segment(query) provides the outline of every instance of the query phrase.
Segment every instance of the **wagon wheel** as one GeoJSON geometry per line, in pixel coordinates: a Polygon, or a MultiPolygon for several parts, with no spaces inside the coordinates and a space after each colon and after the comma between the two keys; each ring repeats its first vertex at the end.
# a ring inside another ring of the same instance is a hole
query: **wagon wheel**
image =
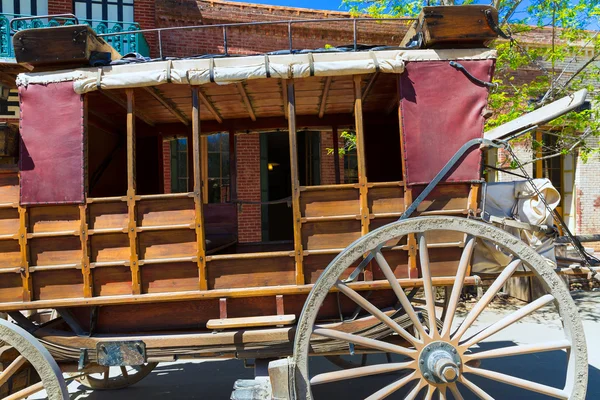
{"type": "Polygon", "coordinates": [[[122,366],[117,370],[114,371],[107,367],[105,371],[100,373],[92,373],[84,375],[75,379],[81,384],[91,389],[98,390],[113,390],[126,388],[139,382],[150,374],[159,363],[148,363],[140,366],[122,366]]]}
{"type": "Polygon", "coordinates": [[[12,348],[15,353],[15,358],[0,371],[0,393],[7,395],[3,400],[12,400],[23,399],[35,393],[45,389],[49,400],[68,400],[68,391],[60,369],[50,354],[35,337],[15,324],[0,318],[0,340],[12,348]],[[31,381],[25,376],[25,384],[16,389],[12,387],[15,380],[30,365],[35,371],[34,378],[40,377],[31,381]]]}
{"type": "Polygon", "coordinates": [[[487,224],[462,218],[444,217],[421,217],[389,224],[357,240],[335,258],[320,277],[307,299],[300,317],[294,342],[295,388],[297,399],[312,398],[311,386],[391,372],[399,373],[397,380],[373,393],[368,399],[382,399],[401,389],[409,391],[405,398],[413,399],[420,395],[427,399],[445,399],[450,396],[457,400],[462,398],[461,392],[470,391],[482,399],[504,398],[502,393],[489,393],[471,381],[472,376],[494,381],[551,397],[565,399],[584,399],[587,385],[587,354],[582,325],[575,305],[565,285],[545,261],[523,242],[503,231],[487,224]],[[434,295],[429,267],[426,233],[439,230],[460,232],[467,235],[466,243],[458,265],[456,276],[442,330],[429,330],[420,321],[394,275],[382,252],[378,250],[378,245],[413,233],[417,235],[428,319],[435,318],[434,295]],[[420,340],[397,324],[358,293],[339,280],[342,273],[365,254],[375,250],[375,259],[414,325],[420,340]],[[395,332],[407,344],[401,345],[324,328],[314,325],[320,307],[330,289],[335,287],[395,332]],[[308,367],[308,357],[311,335],[340,340],[383,352],[391,352],[404,357],[404,361],[391,364],[375,365],[325,373],[310,377],[308,367]],[[479,239],[488,240],[514,256],[512,262],[507,266],[463,320],[459,324],[456,312],[463,283],[475,243],[479,239]],[[543,352],[567,349],[566,383],[563,388],[553,387],[478,367],[481,360],[485,364],[496,358],[543,352]],[[548,293],[478,332],[469,329],[521,263],[536,274],[548,293]],[[553,304],[562,320],[564,337],[560,340],[552,341],[533,335],[540,343],[504,347],[487,351],[479,351],[472,347],[549,303],[553,304]]]}

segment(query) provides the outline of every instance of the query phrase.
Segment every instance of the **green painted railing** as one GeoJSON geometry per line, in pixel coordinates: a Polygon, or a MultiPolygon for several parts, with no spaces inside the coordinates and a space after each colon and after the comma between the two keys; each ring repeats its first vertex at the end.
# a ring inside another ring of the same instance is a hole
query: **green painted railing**
{"type": "MultiPolygon", "coordinates": [[[[116,49],[119,53],[123,55],[130,52],[136,52],[144,56],[149,56],[150,53],[147,41],[142,33],[137,33],[104,37],[104,39],[116,49]]],[[[14,58],[14,54],[12,42],[13,33],[9,26],[11,20],[16,17],[25,17],[28,15],[21,15],[0,13],[0,58],[14,58]]],[[[91,20],[80,19],[79,23],[89,25],[98,34],[140,30],[139,23],[126,23],[115,21],[91,20]]],[[[17,30],[50,27],[64,25],[74,25],[75,21],[71,19],[40,19],[23,20],[15,23],[17,30]]]]}

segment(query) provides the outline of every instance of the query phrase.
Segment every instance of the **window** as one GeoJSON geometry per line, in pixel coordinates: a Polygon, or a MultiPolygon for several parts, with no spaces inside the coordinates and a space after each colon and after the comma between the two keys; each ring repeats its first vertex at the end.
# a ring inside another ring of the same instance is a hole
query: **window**
{"type": "Polygon", "coordinates": [[[207,144],[207,159],[208,163],[206,188],[208,195],[208,203],[224,203],[230,201],[230,180],[229,137],[229,133],[220,133],[218,134],[208,135],[206,140],[207,144]]]}
{"type": "Polygon", "coordinates": [[[0,0],[0,13],[7,14],[13,14],[26,16],[31,15],[48,15],[48,0],[0,0]]]}
{"type": "Polygon", "coordinates": [[[170,150],[171,192],[175,193],[188,192],[188,180],[189,176],[188,171],[188,161],[187,142],[187,138],[178,138],[170,141],[170,150]]]}
{"type": "MultiPolygon", "coordinates": [[[[75,14],[79,19],[92,20],[112,21],[119,22],[134,22],[134,5],[133,0],[74,0],[74,4],[75,14]]],[[[112,28],[112,26],[108,26],[108,28],[112,28]]]]}

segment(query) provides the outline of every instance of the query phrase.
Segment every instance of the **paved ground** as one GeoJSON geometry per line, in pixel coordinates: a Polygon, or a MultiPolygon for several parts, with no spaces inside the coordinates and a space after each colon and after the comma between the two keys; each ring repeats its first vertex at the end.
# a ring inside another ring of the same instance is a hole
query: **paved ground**
{"type": "MultiPolygon", "coordinates": [[[[181,362],[159,365],[150,376],[135,386],[123,390],[96,392],[86,391],[80,384],[72,383],[69,387],[73,399],[106,400],[147,399],[229,399],[234,380],[241,378],[252,378],[252,370],[244,368],[242,362],[235,360],[225,361],[181,362]]],[[[564,382],[565,371],[564,362],[566,357],[564,352],[550,352],[499,359],[492,365],[485,363],[481,366],[519,377],[558,387],[564,382]]],[[[600,315],[600,292],[580,292],[574,294],[584,322],[587,337],[590,366],[588,399],[600,399],[600,315]]],[[[549,341],[557,339],[561,333],[556,316],[552,313],[542,311],[501,332],[494,336],[481,347],[492,348],[508,345],[532,343],[536,341],[549,341]]],[[[319,393],[315,393],[316,397],[326,399],[342,398],[347,399],[364,398],[392,380],[394,376],[387,375],[321,386],[319,393]]],[[[498,399],[545,399],[543,397],[498,383],[471,379],[498,399]]],[[[480,324],[492,322],[499,319],[510,307],[503,306],[494,311],[484,313],[479,320],[480,324]]],[[[332,370],[330,363],[322,359],[315,359],[311,371],[332,370]]],[[[394,398],[403,398],[401,391],[394,398]]],[[[464,394],[466,399],[474,398],[464,394]]]]}

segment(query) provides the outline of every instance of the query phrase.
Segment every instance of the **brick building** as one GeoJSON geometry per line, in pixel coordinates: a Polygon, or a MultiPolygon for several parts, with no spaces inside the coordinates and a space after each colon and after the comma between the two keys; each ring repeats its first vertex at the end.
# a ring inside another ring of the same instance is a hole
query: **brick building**
{"type": "MultiPolygon", "coordinates": [[[[308,19],[317,20],[309,25],[256,25],[233,29],[205,28],[190,30],[165,31],[159,36],[155,31],[116,43],[123,52],[134,50],[152,57],[176,57],[226,53],[230,55],[252,54],[289,49],[311,49],[352,44],[354,36],[352,22],[332,20],[351,17],[347,12],[325,11],[224,1],[184,0],[20,0],[19,7],[0,11],[7,20],[16,14],[56,14],[73,13],[82,20],[88,21],[96,30],[145,29],[237,23],[308,19]]],[[[277,231],[268,215],[280,216],[286,213],[287,204],[260,205],[251,203],[284,200],[288,192],[268,187],[267,176],[280,170],[280,164],[267,157],[271,141],[284,140],[286,135],[281,132],[248,132],[228,131],[202,138],[202,150],[206,174],[204,178],[206,202],[242,201],[238,210],[239,240],[245,242],[286,239],[289,233],[277,231]],[[229,165],[229,152],[235,149],[237,156],[236,163],[229,165]],[[230,168],[235,168],[236,174],[230,174],[230,168]]],[[[564,198],[560,209],[573,230],[580,234],[600,232],[600,187],[598,183],[600,160],[594,158],[585,163],[569,154],[549,163],[529,164],[530,172],[537,177],[548,176],[559,186],[564,198]]],[[[351,152],[340,157],[337,169],[333,153],[334,137],[342,132],[335,127],[326,126],[301,133],[300,141],[305,148],[303,156],[310,167],[303,171],[305,182],[312,184],[327,184],[354,182],[355,160],[351,152]]],[[[186,138],[164,135],[162,148],[163,188],[164,192],[188,190],[190,184],[188,177],[188,155],[186,138]]],[[[361,22],[356,42],[384,45],[397,45],[408,29],[405,23],[361,22]]],[[[525,35],[521,41],[524,45],[539,46],[549,42],[549,30],[541,30],[525,35]]],[[[18,105],[14,92],[1,113],[6,122],[18,120],[18,105]]],[[[540,74],[539,68],[533,67],[515,72],[516,83],[529,80],[540,74]]],[[[519,150],[525,160],[535,156],[526,142],[519,150]]],[[[507,180],[506,174],[490,174],[490,179],[507,180]]],[[[567,73],[577,67],[576,63],[569,67],[567,73]]],[[[240,94],[239,101],[242,105],[244,100],[240,94]]],[[[337,140],[342,147],[343,140],[337,140]]]]}

